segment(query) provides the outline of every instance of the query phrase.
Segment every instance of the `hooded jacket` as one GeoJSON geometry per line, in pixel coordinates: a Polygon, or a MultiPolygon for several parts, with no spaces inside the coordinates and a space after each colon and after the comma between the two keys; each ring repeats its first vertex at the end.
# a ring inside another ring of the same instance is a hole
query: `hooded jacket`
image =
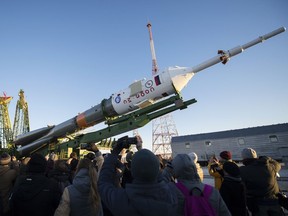
{"type": "Polygon", "coordinates": [[[14,186],[11,198],[10,203],[12,207],[12,216],[24,215],[35,216],[39,215],[48,216],[52,216],[59,203],[61,194],[56,181],[48,178],[42,173],[31,173],[26,176],[19,176],[14,186]]]}
{"type": "MultiPolygon", "coordinates": [[[[176,177],[177,181],[179,181],[184,184],[186,188],[190,191],[195,187],[199,188],[202,192],[205,184],[201,182],[200,178],[197,172],[197,168],[196,168],[195,164],[187,154],[179,154],[173,159],[172,164],[174,175],[176,177]]],[[[209,198],[209,202],[215,211],[217,215],[225,216],[229,216],[231,215],[229,211],[218,190],[214,188],[209,198]]],[[[178,211],[178,215],[184,215],[184,195],[179,191],[178,195],[179,203],[178,211]]]]}
{"type": "Polygon", "coordinates": [[[88,216],[91,215],[98,216],[102,216],[103,214],[101,202],[100,203],[100,207],[96,210],[97,212],[93,211],[91,202],[91,200],[89,197],[90,192],[91,180],[88,174],[88,170],[86,169],[80,169],[78,173],[76,175],[73,180],[73,184],[65,188],[62,197],[60,204],[57,209],[54,215],[55,216],[69,215],[71,216],[84,215],[88,216]]]}
{"type": "MultiPolygon", "coordinates": [[[[100,194],[102,200],[112,213],[115,216],[131,215],[135,216],[139,215],[144,216],[172,216],[176,215],[177,203],[177,198],[176,189],[173,185],[162,182],[157,182],[149,183],[141,182],[129,184],[126,184],[126,188],[120,188],[115,186],[114,181],[115,172],[115,168],[117,164],[117,155],[111,154],[106,157],[103,165],[101,170],[98,182],[98,186],[100,194]]],[[[147,169],[143,163],[139,169],[147,169]]]]}

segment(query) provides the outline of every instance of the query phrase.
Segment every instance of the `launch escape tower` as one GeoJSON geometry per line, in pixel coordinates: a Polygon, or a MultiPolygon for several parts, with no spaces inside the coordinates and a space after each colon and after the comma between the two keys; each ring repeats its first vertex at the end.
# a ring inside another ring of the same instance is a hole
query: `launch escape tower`
{"type": "Polygon", "coordinates": [[[8,107],[12,98],[11,96],[6,96],[5,92],[4,94],[3,92],[3,96],[0,96],[0,147],[2,148],[6,148],[8,147],[8,143],[12,142],[13,138],[13,134],[12,130],[11,123],[8,110],[8,107]]]}
{"type": "Polygon", "coordinates": [[[18,135],[29,132],[30,130],[29,118],[28,111],[28,105],[24,97],[24,91],[21,89],[19,92],[19,98],[17,102],[16,108],[14,121],[13,128],[13,139],[15,140],[18,135]]]}
{"type": "MultiPolygon", "coordinates": [[[[164,158],[168,159],[172,156],[171,141],[172,136],[178,136],[178,134],[175,123],[174,122],[172,114],[167,114],[165,115],[160,117],[152,121],[152,150],[156,155],[160,155],[164,158]]],[[[150,22],[147,25],[149,33],[150,45],[151,52],[152,58],[152,75],[155,75],[158,71],[158,67],[157,63],[156,56],[152,34],[152,26],[150,22]]]]}

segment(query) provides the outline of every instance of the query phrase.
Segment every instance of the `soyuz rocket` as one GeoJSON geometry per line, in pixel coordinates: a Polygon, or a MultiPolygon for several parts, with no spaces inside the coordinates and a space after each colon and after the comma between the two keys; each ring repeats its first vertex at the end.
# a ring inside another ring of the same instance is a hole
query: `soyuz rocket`
{"type": "Polygon", "coordinates": [[[148,106],[155,103],[161,99],[177,94],[182,90],[196,73],[221,62],[221,63],[226,64],[230,59],[232,57],[241,53],[246,49],[277,35],[285,31],[285,27],[281,27],[271,32],[257,38],[243,45],[225,51],[221,50],[218,51],[218,55],[194,67],[171,67],[161,72],[156,73],[150,78],[137,81],[131,84],[128,88],[119,91],[113,94],[107,99],[103,99],[100,104],[96,105],[80,114],[66,121],[54,126],[50,126],[38,129],[18,136],[14,142],[15,146],[21,146],[16,150],[22,155],[29,155],[30,152],[41,148],[50,143],[54,142],[59,138],[64,137],[75,132],[105,121],[106,119],[120,116],[148,106]]]}

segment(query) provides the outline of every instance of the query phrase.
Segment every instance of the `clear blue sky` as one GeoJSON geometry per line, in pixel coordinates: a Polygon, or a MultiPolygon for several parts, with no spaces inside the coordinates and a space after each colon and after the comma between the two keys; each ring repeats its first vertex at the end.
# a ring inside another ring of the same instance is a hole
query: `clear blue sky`
{"type": "MultiPolygon", "coordinates": [[[[19,90],[23,88],[29,107],[31,131],[52,124],[58,124],[99,103],[105,98],[109,98],[112,93],[127,87],[135,80],[151,77],[151,57],[148,32],[146,24],[151,21],[157,59],[160,70],[172,66],[194,66],[216,55],[218,49],[226,50],[245,43],[282,26],[288,27],[288,0],[218,1],[211,0],[201,1],[186,0],[182,1],[151,0],[141,1],[51,0],[47,1],[31,0],[1,0],[0,6],[0,92],[14,97],[9,107],[10,117],[13,124],[15,110],[19,90]]],[[[282,123],[288,122],[288,31],[260,44],[235,57],[226,65],[218,64],[195,75],[182,93],[185,100],[196,98],[198,102],[187,109],[174,112],[173,116],[179,135],[194,134],[250,127],[282,123]]],[[[151,148],[152,140],[152,123],[138,130],[147,148],[151,148]]],[[[104,125],[97,125],[95,129],[100,129],[104,125]]]]}

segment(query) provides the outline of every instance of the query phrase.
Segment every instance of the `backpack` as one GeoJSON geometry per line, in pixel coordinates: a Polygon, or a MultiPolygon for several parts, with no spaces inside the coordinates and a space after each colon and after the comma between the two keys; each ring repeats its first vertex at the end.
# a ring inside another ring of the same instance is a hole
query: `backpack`
{"type": "Polygon", "coordinates": [[[197,187],[192,188],[190,192],[181,182],[177,182],[179,183],[176,183],[177,188],[182,192],[185,197],[184,214],[186,216],[216,216],[216,215],[215,211],[211,205],[208,200],[212,192],[213,188],[212,186],[205,184],[203,191],[197,187]],[[200,196],[195,195],[194,196],[192,191],[196,189],[202,192],[201,193],[200,196]]]}

